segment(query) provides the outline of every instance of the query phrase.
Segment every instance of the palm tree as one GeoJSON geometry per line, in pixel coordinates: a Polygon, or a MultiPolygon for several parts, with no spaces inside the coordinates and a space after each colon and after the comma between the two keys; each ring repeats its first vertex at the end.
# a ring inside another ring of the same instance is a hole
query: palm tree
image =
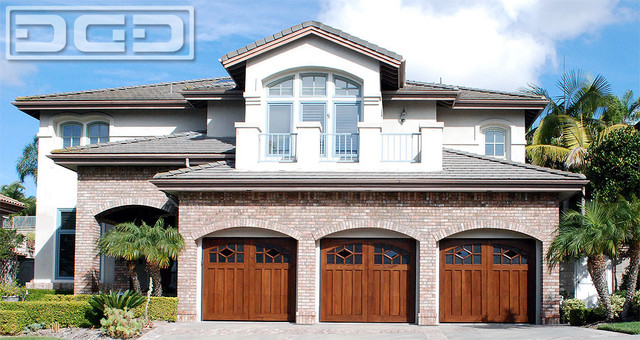
{"type": "Polygon", "coordinates": [[[614,314],[607,286],[606,271],[607,257],[614,258],[618,255],[620,248],[626,237],[625,231],[613,218],[611,209],[596,198],[582,205],[582,212],[573,210],[567,212],[562,215],[561,222],[557,230],[557,234],[551,244],[546,256],[551,269],[560,263],[572,259],[587,258],[587,268],[599,296],[601,302],[605,308],[608,320],[612,319],[614,314]]]}
{"type": "Polygon", "coordinates": [[[126,261],[133,288],[136,293],[142,294],[139,278],[135,269],[136,266],[135,261],[143,257],[143,247],[146,236],[141,228],[132,222],[127,222],[116,225],[112,230],[107,232],[98,239],[97,246],[99,253],[112,257],[121,258],[126,261]]]}
{"type": "Polygon", "coordinates": [[[617,221],[623,225],[627,233],[628,256],[630,261],[628,267],[628,280],[626,296],[621,317],[626,320],[636,289],[638,276],[640,269],[640,199],[634,196],[630,202],[624,199],[619,200],[615,205],[615,213],[617,221]]]}
{"type": "Polygon", "coordinates": [[[622,97],[614,95],[609,95],[605,97],[605,108],[601,115],[601,120],[609,125],[621,124],[625,123],[630,124],[637,122],[640,118],[640,98],[633,99],[634,96],[632,91],[628,89],[622,97]]]}
{"type": "Polygon", "coordinates": [[[536,165],[580,171],[584,169],[586,155],[588,147],[598,131],[595,115],[602,110],[604,103],[603,98],[610,94],[610,84],[602,75],[591,79],[580,71],[571,71],[562,76],[557,85],[561,92],[560,96],[552,97],[547,90],[532,84],[522,91],[526,93],[545,97],[550,102],[542,112],[540,124],[528,133],[530,142],[526,149],[527,157],[536,165]]]}
{"type": "Polygon", "coordinates": [[[16,165],[16,169],[18,173],[21,182],[24,182],[25,178],[29,176],[33,177],[34,181],[37,181],[38,154],[38,139],[36,135],[32,142],[26,145],[23,150],[22,154],[16,165]]]}
{"type": "Polygon", "coordinates": [[[143,251],[151,278],[153,278],[154,284],[153,296],[162,296],[162,287],[160,270],[168,268],[171,264],[171,260],[176,260],[179,254],[185,248],[185,242],[183,238],[179,233],[177,228],[169,226],[165,227],[163,219],[159,219],[153,226],[148,226],[144,221],[140,228],[144,230],[145,238],[143,247],[143,251]]]}

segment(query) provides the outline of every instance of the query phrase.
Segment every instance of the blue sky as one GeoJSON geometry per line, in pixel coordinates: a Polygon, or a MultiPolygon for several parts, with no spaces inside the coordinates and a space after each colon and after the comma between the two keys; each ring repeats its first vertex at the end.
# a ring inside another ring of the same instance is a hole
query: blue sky
{"type": "MultiPolygon", "coordinates": [[[[38,121],[16,109],[11,102],[18,96],[201,78],[227,75],[217,59],[224,54],[277,31],[307,20],[319,20],[401,54],[406,58],[408,79],[437,82],[441,77],[444,83],[514,91],[532,81],[555,92],[555,83],[562,73],[563,58],[567,69],[581,69],[592,74],[602,74],[610,81],[614,93],[620,95],[630,89],[640,96],[640,0],[558,0],[554,1],[510,0],[444,1],[361,0],[279,1],[264,0],[236,1],[117,1],[23,1],[3,1],[1,6],[0,38],[5,35],[5,6],[142,5],[180,5],[193,6],[195,10],[196,36],[195,59],[187,61],[6,61],[5,56],[4,37],[0,39],[0,157],[0,184],[7,184],[17,180],[15,164],[23,148],[38,131],[38,121]]],[[[28,194],[35,195],[35,184],[29,179],[26,184],[28,194]]]]}

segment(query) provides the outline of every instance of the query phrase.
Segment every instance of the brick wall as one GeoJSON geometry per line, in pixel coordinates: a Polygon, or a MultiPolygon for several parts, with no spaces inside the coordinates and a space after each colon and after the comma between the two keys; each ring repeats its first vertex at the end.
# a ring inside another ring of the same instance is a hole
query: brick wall
{"type": "MultiPolygon", "coordinates": [[[[166,170],[166,168],[136,167],[79,167],[78,172],[78,194],[76,210],[76,238],[74,280],[74,290],[75,294],[95,292],[99,289],[99,259],[95,251],[96,241],[100,235],[100,227],[95,217],[98,214],[114,208],[132,205],[143,205],[171,211],[175,209],[168,200],[166,195],[148,181],[155,173],[166,170]]],[[[120,276],[115,283],[115,287],[122,287],[126,285],[120,276]]]]}
{"type": "MultiPolygon", "coordinates": [[[[341,230],[372,227],[393,230],[412,236],[418,240],[420,265],[418,294],[419,298],[418,324],[437,324],[437,271],[438,241],[457,232],[482,228],[502,229],[522,232],[540,240],[545,254],[558,220],[558,208],[557,194],[516,193],[337,193],[182,193],[180,197],[179,227],[187,242],[187,248],[179,257],[178,278],[179,313],[181,320],[195,320],[197,311],[196,300],[197,247],[195,240],[211,232],[233,227],[258,227],[278,231],[298,239],[299,264],[297,286],[296,321],[300,323],[312,323],[317,321],[315,284],[317,272],[315,258],[315,242],[328,234],[341,230]]],[[[559,281],[557,268],[551,272],[543,262],[542,271],[542,323],[554,323],[558,321],[559,281]]]]}

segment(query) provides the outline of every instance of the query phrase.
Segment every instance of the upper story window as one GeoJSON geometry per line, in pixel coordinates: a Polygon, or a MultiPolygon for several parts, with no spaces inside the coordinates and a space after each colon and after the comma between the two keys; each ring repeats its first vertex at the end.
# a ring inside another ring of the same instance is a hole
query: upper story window
{"type": "Polygon", "coordinates": [[[293,77],[287,77],[276,81],[268,85],[269,91],[269,96],[293,96],[293,77]]]}
{"type": "Polygon", "coordinates": [[[82,133],[82,124],[73,122],[71,123],[66,123],[61,126],[61,133],[63,141],[63,147],[71,147],[80,145],[81,141],[82,133]]]}
{"type": "Polygon", "coordinates": [[[301,75],[301,79],[302,87],[301,85],[302,96],[326,96],[327,79],[325,75],[306,75],[301,75]]]}
{"type": "Polygon", "coordinates": [[[89,144],[102,143],[109,141],[109,124],[102,122],[95,122],[87,125],[87,136],[89,139],[89,144]]]}
{"type": "Polygon", "coordinates": [[[353,96],[360,97],[360,86],[356,83],[342,77],[336,76],[335,79],[335,92],[336,96],[353,96]]]}
{"type": "Polygon", "coordinates": [[[506,158],[506,134],[504,130],[500,129],[488,129],[484,131],[485,147],[485,155],[500,158],[506,158]]]}

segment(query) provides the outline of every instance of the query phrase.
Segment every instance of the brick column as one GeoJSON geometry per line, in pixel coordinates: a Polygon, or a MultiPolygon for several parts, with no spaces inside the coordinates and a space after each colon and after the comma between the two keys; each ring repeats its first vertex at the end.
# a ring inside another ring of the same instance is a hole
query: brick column
{"type": "Polygon", "coordinates": [[[419,256],[418,271],[418,286],[416,290],[418,297],[418,304],[417,308],[418,312],[418,316],[417,325],[438,325],[437,310],[437,304],[439,295],[437,291],[437,277],[438,263],[437,259],[438,251],[437,243],[432,240],[419,240],[417,247],[419,256]]]}
{"type": "MultiPolygon", "coordinates": [[[[196,276],[197,271],[198,261],[197,256],[198,248],[197,244],[190,234],[180,231],[185,240],[185,248],[180,254],[178,259],[177,284],[178,309],[177,314],[178,321],[188,321],[190,322],[197,321],[197,286],[202,278],[196,276]]],[[[179,225],[188,225],[187,221],[183,221],[183,216],[187,214],[180,213],[179,218],[180,220],[179,225]]]]}
{"type": "Polygon", "coordinates": [[[100,226],[91,212],[91,204],[96,203],[91,200],[85,199],[79,195],[76,210],[75,258],[74,271],[74,294],[90,294],[98,290],[99,279],[100,277],[99,268],[100,262],[99,257],[95,249],[97,239],[100,237],[100,226]]]}
{"type": "Polygon", "coordinates": [[[559,290],[560,292],[559,281],[559,268],[556,266],[553,270],[549,270],[548,262],[545,259],[551,240],[550,238],[548,242],[542,242],[542,255],[540,260],[542,261],[542,286],[541,291],[542,295],[541,316],[540,324],[558,324],[560,315],[559,311],[560,297],[559,290]]]}
{"type": "Polygon", "coordinates": [[[296,287],[297,291],[296,298],[296,324],[313,324],[317,322],[316,311],[316,248],[315,241],[310,234],[305,234],[298,240],[297,267],[297,283],[296,287]]]}

